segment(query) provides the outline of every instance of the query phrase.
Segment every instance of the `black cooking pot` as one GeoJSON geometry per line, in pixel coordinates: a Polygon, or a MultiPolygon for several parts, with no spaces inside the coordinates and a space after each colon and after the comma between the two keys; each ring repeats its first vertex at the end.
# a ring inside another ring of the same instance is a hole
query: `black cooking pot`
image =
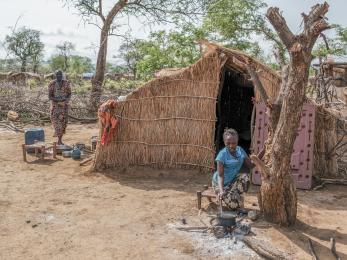
{"type": "Polygon", "coordinates": [[[226,227],[235,226],[236,224],[236,219],[237,215],[235,212],[229,211],[224,211],[226,212],[218,213],[216,217],[211,218],[210,223],[212,225],[222,226],[226,227]],[[216,221],[216,222],[214,225],[213,222],[216,221]]]}

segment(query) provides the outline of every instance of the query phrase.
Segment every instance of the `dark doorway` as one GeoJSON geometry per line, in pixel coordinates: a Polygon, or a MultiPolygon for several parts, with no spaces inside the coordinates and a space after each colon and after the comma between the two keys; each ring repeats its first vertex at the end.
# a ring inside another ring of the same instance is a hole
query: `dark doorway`
{"type": "Polygon", "coordinates": [[[254,95],[254,91],[253,86],[249,80],[241,73],[225,67],[221,76],[221,83],[217,103],[217,117],[215,137],[216,153],[224,147],[223,134],[225,128],[234,128],[239,134],[239,144],[248,154],[250,153],[251,137],[251,120],[253,107],[252,98],[254,95]]]}

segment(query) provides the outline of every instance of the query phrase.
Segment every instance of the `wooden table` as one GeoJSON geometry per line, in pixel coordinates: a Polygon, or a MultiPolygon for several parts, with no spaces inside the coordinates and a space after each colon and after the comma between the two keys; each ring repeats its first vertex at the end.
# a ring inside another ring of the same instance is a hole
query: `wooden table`
{"type": "Polygon", "coordinates": [[[35,150],[35,154],[36,158],[38,154],[40,151],[40,159],[44,159],[46,150],[51,149],[53,149],[53,157],[55,160],[57,152],[57,147],[56,142],[51,143],[39,142],[35,142],[35,143],[30,145],[22,144],[23,158],[24,161],[27,162],[27,149],[33,149],[35,150]]]}

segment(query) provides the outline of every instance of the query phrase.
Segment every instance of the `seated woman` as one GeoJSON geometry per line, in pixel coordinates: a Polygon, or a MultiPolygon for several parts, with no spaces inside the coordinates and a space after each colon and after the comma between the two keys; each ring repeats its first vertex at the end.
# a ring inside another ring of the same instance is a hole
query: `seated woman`
{"type": "Polygon", "coordinates": [[[247,191],[249,184],[249,179],[248,174],[239,174],[241,168],[244,162],[251,170],[255,166],[246,153],[238,144],[238,133],[233,129],[226,129],[223,134],[223,138],[225,146],[218,154],[215,160],[217,163],[217,170],[214,174],[212,180],[212,185],[219,198],[225,203],[228,208],[233,209],[243,207],[243,198],[242,193],[247,191]]]}

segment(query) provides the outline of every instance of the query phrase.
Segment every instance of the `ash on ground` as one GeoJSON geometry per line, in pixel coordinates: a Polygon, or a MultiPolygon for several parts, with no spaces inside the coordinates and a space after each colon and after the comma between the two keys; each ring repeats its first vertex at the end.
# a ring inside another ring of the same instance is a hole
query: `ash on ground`
{"type": "Polygon", "coordinates": [[[188,227],[179,223],[175,223],[173,224],[168,224],[169,230],[181,236],[190,240],[195,249],[194,253],[198,258],[202,257],[206,259],[216,258],[221,259],[261,259],[256,253],[245,245],[242,241],[242,237],[234,236],[226,236],[222,238],[216,238],[212,231],[208,231],[200,230],[192,231],[188,231],[180,230],[180,228],[188,227]]]}

